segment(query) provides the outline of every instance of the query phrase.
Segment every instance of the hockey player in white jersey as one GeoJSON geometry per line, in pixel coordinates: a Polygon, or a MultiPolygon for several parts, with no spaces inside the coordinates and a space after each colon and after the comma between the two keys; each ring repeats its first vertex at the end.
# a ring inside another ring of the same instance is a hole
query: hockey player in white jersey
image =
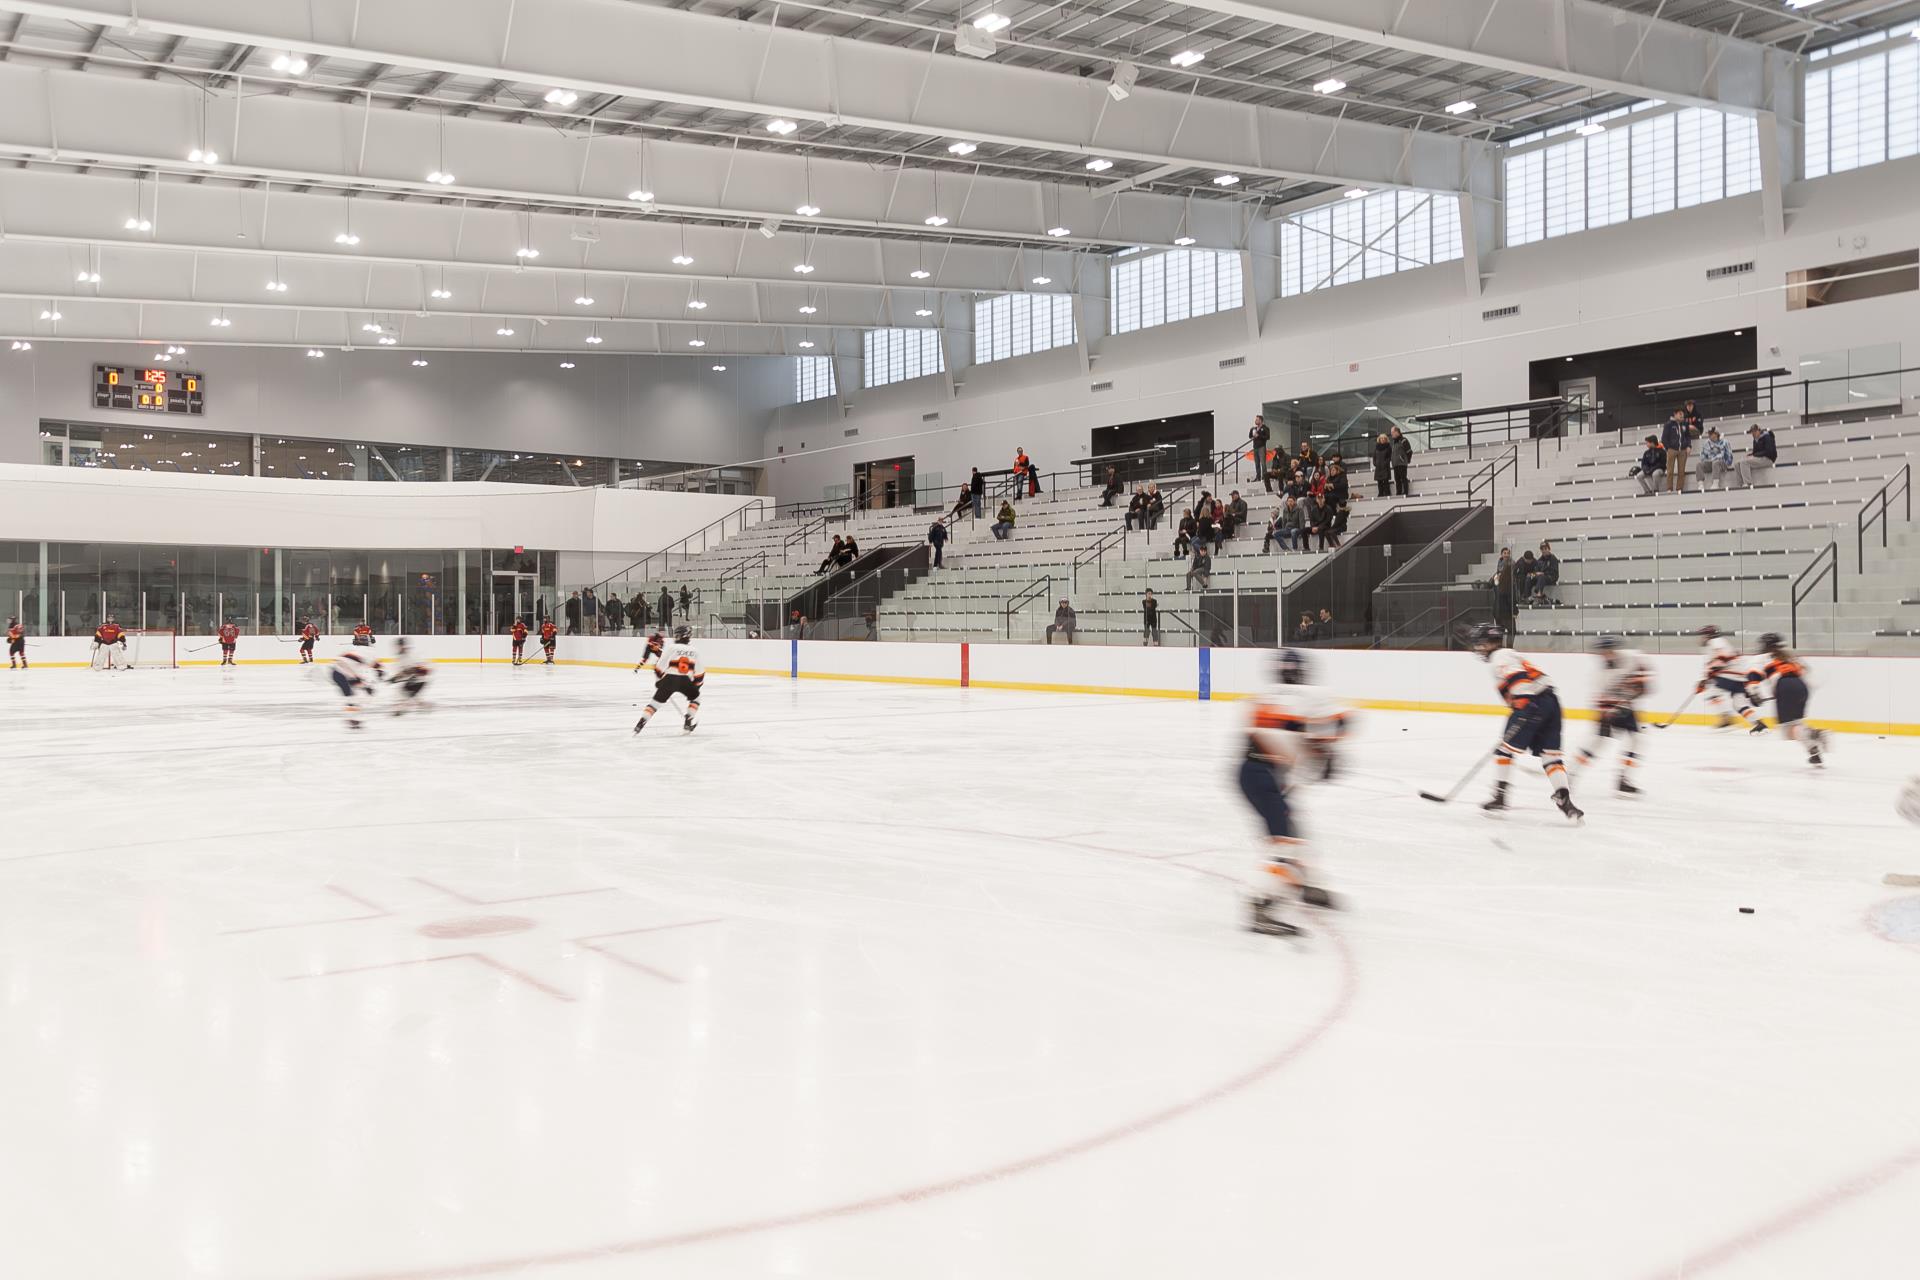
{"type": "Polygon", "coordinates": [[[1508,775],[1517,756],[1529,753],[1539,756],[1552,792],[1553,802],[1568,819],[1578,821],[1584,813],[1572,803],[1568,776],[1562,756],[1562,709],[1549,678],[1505,644],[1504,632],[1495,624],[1483,624],[1472,633],[1472,648],[1491,666],[1495,682],[1510,711],[1494,756],[1496,775],[1494,793],[1482,808],[1493,813],[1507,809],[1508,775]]]}
{"type": "Polygon", "coordinates": [[[1310,906],[1333,908],[1338,902],[1325,889],[1310,883],[1304,843],[1296,828],[1288,794],[1309,779],[1324,775],[1333,747],[1345,729],[1345,713],[1319,690],[1308,685],[1305,658],[1294,650],[1280,650],[1276,660],[1277,685],[1255,700],[1238,778],[1243,795],[1265,826],[1266,836],[1247,896],[1247,927],[1257,933],[1290,937],[1304,931],[1274,913],[1282,898],[1291,896],[1310,906]]]}
{"type": "Polygon", "coordinates": [[[1717,727],[1724,728],[1734,725],[1736,716],[1754,734],[1765,732],[1766,726],[1755,711],[1747,679],[1747,664],[1730,638],[1710,623],[1697,631],[1706,654],[1704,670],[1695,692],[1705,697],[1707,705],[1718,713],[1717,727]]]}
{"type": "Polygon", "coordinates": [[[1575,761],[1583,773],[1593,763],[1604,744],[1617,736],[1622,754],[1617,790],[1626,794],[1639,794],[1640,789],[1630,780],[1639,763],[1637,748],[1640,730],[1636,703],[1651,690],[1651,666],[1638,651],[1625,648],[1617,637],[1601,636],[1594,642],[1593,649],[1602,661],[1602,686],[1598,696],[1599,728],[1591,744],[1576,752],[1575,761]]]}
{"type": "Polygon", "coordinates": [[[375,666],[359,653],[347,648],[334,658],[330,671],[331,680],[345,700],[346,725],[351,730],[362,729],[362,708],[375,692],[377,673],[375,666]]]}
{"type": "Polygon", "coordinates": [[[683,697],[688,705],[682,725],[685,731],[691,733],[697,728],[701,693],[705,672],[697,652],[691,645],[691,627],[680,626],[673,632],[673,643],[665,647],[655,663],[656,685],[652,698],[634,727],[634,734],[642,732],[654,715],[676,696],[683,697]]]}

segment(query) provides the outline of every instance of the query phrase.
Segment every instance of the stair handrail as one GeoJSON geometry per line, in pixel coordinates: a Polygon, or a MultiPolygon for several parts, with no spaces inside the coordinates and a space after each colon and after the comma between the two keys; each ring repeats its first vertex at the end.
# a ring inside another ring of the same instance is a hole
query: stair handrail
{"type": "Polygon", "coordinates": [[[1790,644],[1798,648],[1798,606],[1825,580],[1831,582],[1831,601],[1837,606],[1839,599],[1839,558],[1836,542],[1831,541],[1818,551],[1812,561],[1794,579],[1791,590],[1790,621],[1790,644]]]}
{"type": "Polygon", "coordinates": [[[684,549],[696,536],[702,539],[701,553],[706,550],[705,535],[710,531],[738,517],[742,517],[739,531],[743,532],[749,526],[744,517],[747,512],[752,511],[764,517],[767,504],[764,499],[756,498],[723,516],[692,532],[678,542],[641,558],[620,571],[594,584],[595,595],[602,595],[613,582],[630,580],[634,569],[644,569],[640,577],[643,582],[652,580],[650,567],[653,561],[677,552],[684,554],[684,549]]]}
{"type": "Polygon", "coordinates": [[[866,572],[855,577],[821,601],[819,615],[823,619],[828,616],[828,609],[835,601],[921,551],[926,544],[922,542],[900,548],[889,558],[866,572]]]}
{"type": "Polygon", "coordinates": [[[1509,446],[1506,452],[1480,469],[1469,480],[1464,499],[1470,504],[1478,502],[1477,495],[1483,483],[1487,490],[1486,506],[1496,507],[1497,480],[1503,472],[1512,471],[1513,486],[1517,487],[1519,477],[1518,454],[1518,444],[1509,446]]]}
{"type": "Polygon", "coordinates": [[[1012,618],[1025,604],[1042,595],[1051,595],[1052,587],[1052,575],[1044,575],[1029,584],[1018,593],[1007,601],[1003,611],[1005,620],[1005,635],[1010,641],[1012,629],[1012,618]]]}
{"type": "Polygon", "coordinates": [[[1897,485],[1904,500],[1904,517],[1910,524],[1912,520],[1911,463],[1903,463],[1898,473],[1862,504],[1856,527],[1857,572],[1864,573],[1864,549],[1866,536],[1875,524],[1879,525],[1883,551],[1888,545],[1888,511],[1894,490],[1897,485]]]}
{"type": "Polygon", "coordinates": [[[744,585],[750,569],[757,569],[764,573],[770,566],[765,552],[759,552],[724,571],[720,576],[717,584],[720,590],[724,591],[731,580],[737,576],[744,585]]]}
{"type": "Polygon", "coordinates": [[[807,541],[814,532],[820,532],[824,538],[830,514],[823,514],[818,517],[805,522],[782,542],[781,555],[782,563],[791,563],[790,551],[796,542],[804,549],[807,541]]]}

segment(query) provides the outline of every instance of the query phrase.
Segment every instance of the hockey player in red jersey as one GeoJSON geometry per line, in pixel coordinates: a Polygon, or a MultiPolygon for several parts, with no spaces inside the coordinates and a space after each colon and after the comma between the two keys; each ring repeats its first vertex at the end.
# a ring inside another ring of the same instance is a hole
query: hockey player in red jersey
{"type": "Polygon", "coordinates": [[[95,655],[106,669],[112,669],[116,666],[126,666],[126,634],[111,615],[95,630],[93,643],[95,655]],[[115,648],[119,650],[117,664],[115,648]]]}
{"type": "Polygon", "coordinates": [[[25,638],[25,630],[16,617],[8,620],[7,637],[10,669],[27,669],[25,638]]]}
{"type": "Polygon", "coordinates": [[[664,639],[660,632],[656,631],[648,636],[642,658],[634,669],[635,674],[656,663],[664,651],[664,639]]]}
{"type": "Polygon", "coordinates": [[[1472,649],[1490,664],[1497,688],[1511,710],[1494,755],[1496,774],[1494,794],[1482,807],[1491,813],[1507,809],[1508,774],[1516,757],[1527,752],[1541,757],[1543,769],[1552,791],[1553,802],[1568,819],[1578,821],[1584,813],[1572,803],[1567,772],[1562,757],[1562,708],[1549,678],[1506,644],[1504,632],[1496,624],[1484,624],[1473,631],[1472,649]]]}
{"type": "Polygon", "coordinates": [[[544,656],[543,665],[554,665],[558,630],[553,620],[549,618],[540,622],[539,637],[544,656]]]}
{"type": "Polygon", "coordinates": [[[230,619],[219,627],[217,635],[221,653],[220,666],[234,666],[239,627],[230,619]]]}
{"type": "Polygon", "coordinates": [[[312,664],[314,660],[314,648],[320,631],[311,619],[304,620],[300,633],[299,658],[301,664],[312,664]]]}
{"type": "Polygon", "coordinates": [[[518,666],[524,663],[524,647],[529,631],[525,618],[516,617],[510,628],[512,665],[518,666]]]}

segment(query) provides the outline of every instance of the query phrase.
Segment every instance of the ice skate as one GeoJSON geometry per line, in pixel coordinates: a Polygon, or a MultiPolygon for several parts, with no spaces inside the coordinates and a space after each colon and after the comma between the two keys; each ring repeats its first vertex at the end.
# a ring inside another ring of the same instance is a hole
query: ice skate
{"type": "Polygon", "coordinates": [[[1249,913],[1247,926],[1250,931],[1269,936],[1301,936],[1305,931],[1272,915],[1269,911],[1275,900],[1271,898],[1253,898],[1248,900],[1249,913]]]}
{"type": "Polygon", "coordinates": [[[1568,789],[1562,788],[1553,793],[1553,802],[1568,819],[1577,822],[1584,817],[1583,811],[1574,805],[1568,789]]]}
{"type": "Polygon", "coordinates": [[[1507,783],[1501,782],[1496,784],[1493,794],[1481,807],[1485,812],[1497,812],[1506,810],[1510,807],[1507,800],[1507,783]]]}

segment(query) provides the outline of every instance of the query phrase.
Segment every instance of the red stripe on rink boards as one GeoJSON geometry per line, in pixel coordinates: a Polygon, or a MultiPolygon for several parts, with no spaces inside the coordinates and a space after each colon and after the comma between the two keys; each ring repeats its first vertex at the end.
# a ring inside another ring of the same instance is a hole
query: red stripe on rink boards
{"type": "Polygon", "coordinates": [[[970,644],[963,641],[960,645],[960,687],[967,688],[970,684],[970,644]]]}

